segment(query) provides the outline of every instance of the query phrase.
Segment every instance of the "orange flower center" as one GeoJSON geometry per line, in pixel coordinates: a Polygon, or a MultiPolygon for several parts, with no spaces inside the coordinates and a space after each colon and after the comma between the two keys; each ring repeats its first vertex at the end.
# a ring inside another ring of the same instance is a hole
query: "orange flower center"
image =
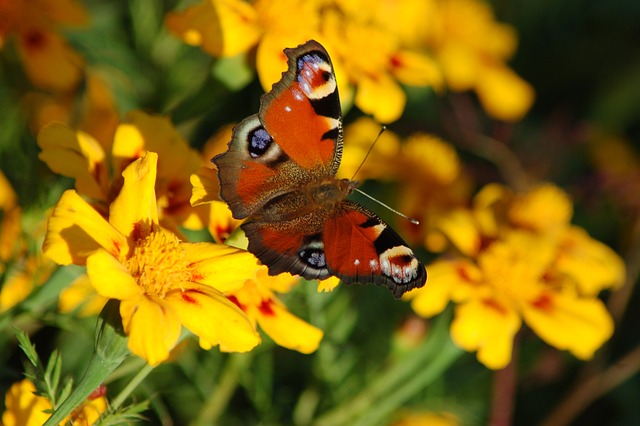
{"type": "Polygon", "coordinates": [[[189,281],[191,274],[188,268],[189,263],[182,243],[173,235],[158,231],[150,233],[146,238],[139,240],[127,265],[131,274],[146,294],[163,298],[169,290],[178,288],[182,289],[182,283],[189,281]]]}

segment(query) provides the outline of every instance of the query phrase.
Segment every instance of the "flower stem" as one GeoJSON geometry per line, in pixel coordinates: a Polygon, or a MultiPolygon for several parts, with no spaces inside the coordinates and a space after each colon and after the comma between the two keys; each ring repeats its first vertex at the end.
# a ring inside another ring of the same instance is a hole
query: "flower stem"
{"type": "Polygon", "coordinates": [[[514,408],[514,401],[516,393],[516,383],[517,379],[516,362],[516,345],[514,341],[514,351],[510,363],[504,368],[495,372],[493,378],[491,416],[489,424],[492,426],[508,426],[512,424],[512,420],[514,408]]]}
{"type": "Polygon", "coordinates": [[[145,364],[142,369],[138,371],[138,372],[112,401],[111,404],[111,408],[114,410],[118,409],[130,395],[155,368],[155,366],[145,364]]]}
{"type": "Polygon", "coordinates": [[[192,424],[199,425],[215,424],[226,408],[238,385],[238,380],[241,372],[250,364],[253,357],[252,353],[246,353],[242,354],[230,354],[222,375],[215,389],[205,401],[196,421],[192,424]]]}

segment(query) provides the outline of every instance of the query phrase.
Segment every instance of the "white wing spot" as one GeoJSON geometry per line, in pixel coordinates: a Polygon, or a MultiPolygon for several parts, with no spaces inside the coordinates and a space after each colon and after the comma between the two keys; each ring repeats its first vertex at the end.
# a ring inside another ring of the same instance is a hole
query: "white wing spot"
{"type": "Polygon", "coordinates": [[[292,110],[290,106],[285,106],[284,110],[286,111],[284,112],[291,112],[291,110],[292,110]]]}
{"type": "Polygon", "coordinates": [[[359,259],[355,259],[354,261],[354,265],[357,266],[361,265],[360,264],[360,260],[359,259]]]}

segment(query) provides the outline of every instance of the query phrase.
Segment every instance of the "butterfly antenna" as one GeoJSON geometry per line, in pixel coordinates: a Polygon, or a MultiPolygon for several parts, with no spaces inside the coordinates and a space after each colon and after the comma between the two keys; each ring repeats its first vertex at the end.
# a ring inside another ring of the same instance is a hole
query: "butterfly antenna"
{"type": "Polygon", "coordinates": [[[356,191],[373,201],[377,203],[386,208],[392,212],[407,220],[411,223],[415,225],[419,225],[420,222],[417,219],[411,218],[404,214],[396,210],[377,199],[371,196],[357,188],[355,188],[355,192],[356,191]]]}
{"type": "Polygon", "coordinates": [[[365,162],[383,133],[387,129],[385,125],[382,125],[381,129],[373,142],[369,148],[367,152],[362,161],[354,173],[351,179],[353,181],[355,177],[365,162]]]}

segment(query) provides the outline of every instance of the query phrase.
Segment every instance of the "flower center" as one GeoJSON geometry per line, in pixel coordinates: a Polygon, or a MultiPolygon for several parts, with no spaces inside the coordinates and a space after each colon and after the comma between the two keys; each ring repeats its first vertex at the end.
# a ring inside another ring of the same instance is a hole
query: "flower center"
{"type": "Polygon", "coordinates": [[[146,238],[139,240],[127,265],[130,272],[147,295],[151,295],[163,298],[169,290],[178,288],[182,289],[182,283],[190,280],[191,274],[188,268],[189,263],[182,243],[173,235],[158,231],[150,233],[146,238]]]}

